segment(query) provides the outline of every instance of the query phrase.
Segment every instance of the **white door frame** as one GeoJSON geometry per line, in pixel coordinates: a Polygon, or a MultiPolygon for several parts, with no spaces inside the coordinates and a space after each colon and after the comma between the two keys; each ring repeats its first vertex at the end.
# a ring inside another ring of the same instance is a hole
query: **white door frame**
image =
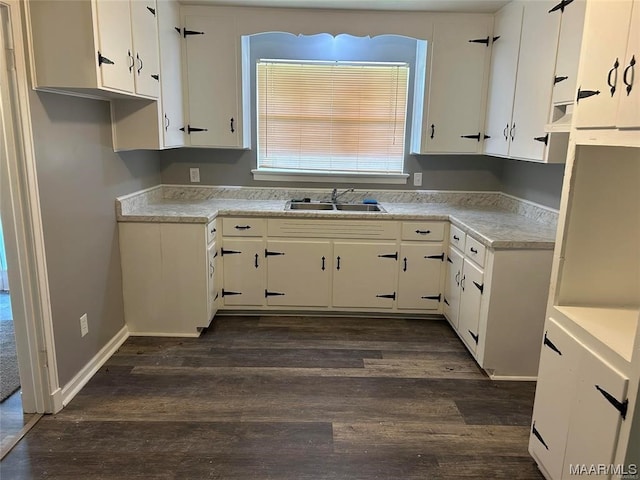
{"type": "Polygon", "coordinates": [[[23,410],[28,413],[55,413],[62,409],[62,395],[58,379],[44,242],[29,100],[30,86],[28,81],[21,6],[21,0],[0,0],[0,153],[0,210],[3,223],[10,283],[22,394],[23,410]]]}

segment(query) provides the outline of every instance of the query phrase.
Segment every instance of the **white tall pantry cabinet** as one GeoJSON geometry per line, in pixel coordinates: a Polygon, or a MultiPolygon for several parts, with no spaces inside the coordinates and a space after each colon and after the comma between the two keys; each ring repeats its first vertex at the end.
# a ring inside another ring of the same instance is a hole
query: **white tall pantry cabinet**
{"type": "Polygon", "coordinates": [[[578,73],[578,90],[562,197],[559,224],[531,430],[529,450],[548,479],[599,478],[635,478],[640,464],[640,411],[638,404],[640,377],[640,147],[640,132],[637,122],[624,123],[620,119],[620,109],[637,110],[637,81],[631,73],[634,69],[633,58],[638,58],[640,47],[637,18],[640,2],[592,0],[587,2],[584,35],[578,73]],[[602,466],[594,475],[592,468],[602,466]]]}

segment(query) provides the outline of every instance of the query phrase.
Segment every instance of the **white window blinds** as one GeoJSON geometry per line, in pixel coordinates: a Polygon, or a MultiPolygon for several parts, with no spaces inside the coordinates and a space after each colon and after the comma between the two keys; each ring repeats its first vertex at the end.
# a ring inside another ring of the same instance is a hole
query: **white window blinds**
{"type": "Polygon", "coordinates": [[[389,63],[334,63],[264,60],[257,63],[258,168],[292,170],[310,172],[403,173],[405,127],[409,68],[407,64],[389,63]]]}

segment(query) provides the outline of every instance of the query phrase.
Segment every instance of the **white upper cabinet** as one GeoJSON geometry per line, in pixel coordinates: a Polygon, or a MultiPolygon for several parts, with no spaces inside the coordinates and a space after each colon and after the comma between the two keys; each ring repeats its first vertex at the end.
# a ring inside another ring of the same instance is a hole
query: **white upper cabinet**
{"type": "MultiPolygon", "coordinates": [[[[112,100],[111,105],[113,140],[114,150],[151,149],[156,150],[184,146],[185,142],[185,133],[181,129],[185,126],[183,108],[184,108],[182,74],[182,35],[180,27],[179,4],[174,0],[157,0],[154,21],[157,21],[157,42],[160,46],[160,63],[158,76],[149,76],[150,86],[160,86],[160,100],[154,101],[112,100]]],[[[137,72],[137,78],[142,78],[137,72]]],[[[145,62],[143,70],[147,67],[145,62]]]]}
{"type": "Polygon", "coordinates": [[[200,14],[190,14],[188,8],[183,11],[183,32],[185,49],[184,62],[184,71],[186,82],[186,121],[187,145],[201,147],[248,148],[248,136],[244,128],[244,122],[250,120],[243,118],[243,90],[241,37],[238,32],[236,16],[230,15],[207,16],[200,14]]]}
{"type": "Polygon", "coordinates": [[[422,135],[419,153],[481,153],[484,130],[485,101],[490,58],[491,30],[490,22],[482,19],[472,23],[459,24],[453,23],[439,23],[434,26],[433,39],[429,46],[428,58],[429,70],[427,79],[428,89],[425,105],[426,117],[422,124],[422,135]]]}
{"type": "MultiPolygon", "coordinates": [[[[585,36],[582,49],[575,114],[575,127],[580,128],[613,128],[617,126],[618,101],[627,100],[623,74],[627,72],[627,80],[631,81],[633,67],[627,69],[629,64],[626,60],[627,43],[629,38],[629,29],[633,7],[637,10],[640,6],[631,0],[617,0],[609,1],[596,0],[588,2],[585,23],[585,36]]],[[[638,100],[637,93],[632,91],[635,95],[636,103],[638,100]]],[[[640,28],[634,24],[634,32],[640,28]]],[[[629,101],[633,100],[630,95],[629,101]]]]}
{"type": "Polygon", "coordinates": [[[491,65],[491,75],[488,94],[486,126],[485,130],[488,137],[484,143],[484,154],[500,156],[507,156],[509,152],[509,137],[514,98],[522,22],[524,8],[522,4],[517,2],[511,2],[501,9],[495,16],[491,65]]]}
{"type": "Polygon", "coordinates": [[[494,59],[492,64],[487,117],[487,134],[492,138],[485,143],[484,153],[506,157],[543,162],[551,161],[548,155],[549,138],[543,129],[549,120],[560,25],[560,11],[553,11],[556,1],[541,1],[509,4],[496,15],[494,59]],[[514,73],[514,49],[518,44],[517,67],[514,73]],[[500,42],[506,43],[504,47],[498,48],[500,42]]]}
{"type": "Polygon", "coordinates": [[[636,0],[633,6],[625,58],[622,64],[624,68],[622,72],[622,86],[623,90],[620,94],[616,125],[619,128],[640,128],[640,73],[638,73],[638,78],[635,78],[637,65],[640,60],[640,2],[636,0]]]}
{"type": "Polygon", "coordinates": [[[54,2],[32,1],[25,2],[27,15],[29,44],[34,88],[95,98],[127,98],[136,97],[154,99],[158,97],[159,85],[153,75],[158,75],[158,51],[155,12],[155,0],[136,1],[124,0],[93,0],[54,2]]]}

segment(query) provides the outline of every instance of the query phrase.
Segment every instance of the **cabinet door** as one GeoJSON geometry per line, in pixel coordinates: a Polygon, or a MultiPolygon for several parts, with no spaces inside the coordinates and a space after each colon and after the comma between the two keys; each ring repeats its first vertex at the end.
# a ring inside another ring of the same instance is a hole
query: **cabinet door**
{"type": "Polygon", "coordinates": [[[266,253],[267,257],[267,305],[327,307],[330,303],[331,249],[331,243],[327,241],[308,241],[302,240],[290,241],[268,241],[266,253]]]}
{"type": "Polygon", "coordinates": [[[158,35],[160,50],[161,76],[161,91],[162,117],[161,122],[164,140],[164,147],[179,147],[185,144],[185,134],[180,129],[185,126],[183,109],[184,103],[182,77],[181,48],[182,48],[181,33],[175,29],[180,24],[179,5],[175,0],[157,0],[158,35]]]}
{"type": "Polygon", "coordinates": [[[632,11],[632,0],[592,0],[587,3],[583,41],[578,79],[578,90],[576,105],[574,111],[574,125],[578,128],[588,128],[615,127],[619,96],[625,93],[622,78],[625,66],[624,59],[629,30],[629,23],[632,11]],[[616,87],[612,94],[612,85],[616,87]]]}
{"type": "Polygon", "coordinates": [[[397,308],[428,310],[435,310],[439,308],[442,295],[440,280],[444,257],[443,244],[432,245],[410,244],[402,244],[400,251],[400,266],[398,290],[398,299],[397,308]]]}
{"type": "Polygon", "coordinates": [[[544,468],[554,480],[562,478],[562,473],[567,434],[576,392],[577,373],[581,352],[580,344],[550,317],[545,326],[536,389],[531,434],[529,442],[529,451],[544,468]]]}
{"type": "Polygon", "coordinates": [[[576,97],[578,64],[579,62],[586,5],[586,0],[575,0],[570,4],[566,5],[561,16],[561,22],[555,73],[555,83],[554,83],[552,100],[554,104],[570,104],[574,103],[576,97]]]}
{"type": "Polygon", "coordinates": [[[501,9],[495,16],[492,52],[485,132],[490,138],[485,139],[484,146],[484,154],[503,156],[508,155],[511,122],[520,43],[523,13],[523,4],[516,2],[511,2],[501,9]]]}
{"type": "Polygon", "coordinates": [[[219,296],[218,289],[217,256],[216,244],[214,241],[208,248],[207,252],[208,264],[208,269],[207,284],[209,315],[211,319],[215,315],[217,308],[217,301],[219,296]]]}
{"type": "Polygon", "coordinates": [[[396,292],[398,272],[398,252],[396,243],[335,242],[333,256],[333,288],[332,297],[334,306],[342,307],[379,308],[393,308],[396,292]]]}
{"type": "Polygon", "coordinates": [[[131,24],[135,62],[135,92],[139,95],[143,95],[154,98],[158,98],[160,92],[158,38],[156,0],[136,0],[131,2],[131,24]]]}
{"type": "Polygon", "coordinates": [[[640,128],[640,1],[636,0],[633,5],[629,35],[624,62],[621,61],[620,73],[622,76],[622,83],[620,83],[619,103],[616,123],[619,128],[640,128]]]}
{"type": "Polygon", "coordinates": [[[99,52],[113,63],[105,62],[99,67],[102,87],[133,93],[135,88],[133,72],[135,59],[132,48],[130,5],[129,0],[95,0],[99,52]]]}
{"type": "MultiPolygon", "coordinates": [[[[617,401],[621,404],[626,400],[628,380],[625,376],[606,363],[603,359],[590,350],[584,348],[578,371],[578,376],[576,400],[572,410],[564,462],[564,472],[566,476],[571,465],[609,465],[613,464],[622,417],[621,413],[614,405],[617,401]]],[[[612,478],[608,475],[595,476],[595,478],[612,478]]]]}
{"type": "Polygon", "coordinates": [[[266,278],[264,260],[264,243],[262,239],[234,239],[224,238],[221,253],[223,264],[223,288],[222,293],[224,305],[240,305],[263,306],[265,298],[266,278]]]}
{"type": "Polygon", "coordinates": [[[558,1],[539,0],[525,3],[513,112],[509,156],[516,158],[541,161],[545,159],[546,149],[544,128],[549,121],[560,24],[560,12],[548,12],[558,1]]]}
{"type": "Polygon", "coordinates": [[[462,277],[463,259],[463,255],[457,250],[453,248],[449,248],[446,259],[446,277],[444,290],[443,307],[444,314],[449,320],[456,330],[458,330],[459,324],[459,316],[460,296],[461,290],[460,285],[460,281],[462,277]]]}
{"type": "Polygon", "coordinates": [[[214,17],[186,15],[185,20],[185,28],[197,34],[187,35],[185,40],[186,50],[187,104],[188,129],[191,129],[188,139],[190,145],[235,148],[242,147],[242,123],[240,103],[241,76],[239,71],[240,61],[240,37],[237,31],[235,16],[218,16],[214,17]]]}
{"type": "Polygon", "coordinates": [[[461,337],[472,351],[475,352],[479,341],[479,321],[481,304],[484,287],[483,276],[483,271],[471,262],[465,259],[464,261],[462,277],[460,283],[461,289],[461,293],[459,317],[459,333],[461,337]]]}
{"type": "Polygon", "coordinates": [[[485,80],[490,58],[490,49],[488,44],[473,42],[473,40],[490,40],[490,26],[483,24],[460,25],[443,23],[435,25],[430,57],[429,93],[427,103],[427,119],[423,127],[423,138],[426,143],[425,153],[481,153],[484,115],[485,80]],[[465,138],[469,136],[476,136],[476,138],[465,138]]]}

